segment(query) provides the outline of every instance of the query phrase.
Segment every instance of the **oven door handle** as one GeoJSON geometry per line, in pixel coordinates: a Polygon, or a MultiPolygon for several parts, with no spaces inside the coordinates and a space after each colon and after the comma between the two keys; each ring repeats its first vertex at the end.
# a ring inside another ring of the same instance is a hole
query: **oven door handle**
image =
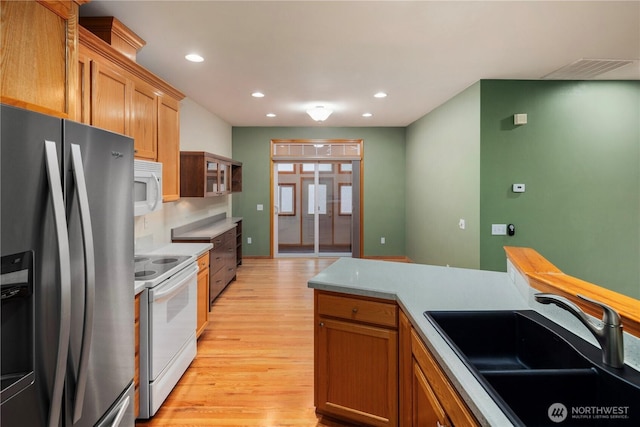
{"type": "Polygon", "coordinates": [[[179,292],[182,288],[187,286],[189,281],[197,274],[198,268],[197,262],[192,264],[183,271],[171,277],[169,280],[173,282],[175,279],[175,284],[168,287],[160,286],[160,290],[150,289],[149,296],[149,302],[158,302],[162,300],[170,298],[179,292]]]}

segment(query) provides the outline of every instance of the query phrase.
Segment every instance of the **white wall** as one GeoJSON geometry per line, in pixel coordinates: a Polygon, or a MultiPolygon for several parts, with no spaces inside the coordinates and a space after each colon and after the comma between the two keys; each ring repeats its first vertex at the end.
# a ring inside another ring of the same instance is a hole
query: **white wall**
{"type": "MultiPolygon", "coordinates": [[[[176,202],[164,203],[162,210],[143,216],[135,218],[136,253],[141,253],[170,243],[170,229],[204,218],[221,213],[231,216],[231,196],[226,196],[207,198],[182,198],[176,202]]],[[[180,151],[205,151],[231,158],[232,149],[232,126],[191,100],[187,98],[181,102],[180,119],[180,151]]]]}

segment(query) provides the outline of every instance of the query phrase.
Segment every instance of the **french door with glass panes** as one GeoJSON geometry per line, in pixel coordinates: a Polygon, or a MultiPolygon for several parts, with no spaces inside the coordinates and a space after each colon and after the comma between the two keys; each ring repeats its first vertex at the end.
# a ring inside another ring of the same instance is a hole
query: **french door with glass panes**
{"type": "Polygon", "coordinates": [[[351,256],[353,251],[353,206],[354,202],[352,161],[316,161],[314,162],[274,162],[274,227],[274,246],[273,251],[275,256],[351,256]]]}

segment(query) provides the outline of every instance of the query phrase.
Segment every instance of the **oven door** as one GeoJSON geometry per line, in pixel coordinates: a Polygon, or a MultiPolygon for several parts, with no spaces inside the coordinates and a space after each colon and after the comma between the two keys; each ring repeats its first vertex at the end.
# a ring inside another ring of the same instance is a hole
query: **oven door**
{"type": "Polygon", "coordinates": [[[154,288],[149,289],[149,380],[154,381],[168,366],[173,358],[177,355],[188,340],[195,336],[197,309],[196,303],[197,295],[197,276],[198,264],[194,263],[154,288]]]}

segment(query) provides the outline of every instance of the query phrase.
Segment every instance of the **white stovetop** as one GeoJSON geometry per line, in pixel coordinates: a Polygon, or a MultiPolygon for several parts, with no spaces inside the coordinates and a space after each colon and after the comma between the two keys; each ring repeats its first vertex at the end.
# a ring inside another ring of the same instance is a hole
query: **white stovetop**
{"type": "MultiPolygon", "coordinates": [[[[191,257],[181,264],[181,270],[185,266],[194,261],[201,255],[212,249],[212,243],[171,243],[154,249],[149,251],[145,251],[137,255],[145,254],[146,255],[178,255],[191,257]]],[[[145,288],[153,286],[155,282],[158,282],[165,279],[166,274],[151,281],[134,281],[134,295],[142,292],[145,288]]]]}

